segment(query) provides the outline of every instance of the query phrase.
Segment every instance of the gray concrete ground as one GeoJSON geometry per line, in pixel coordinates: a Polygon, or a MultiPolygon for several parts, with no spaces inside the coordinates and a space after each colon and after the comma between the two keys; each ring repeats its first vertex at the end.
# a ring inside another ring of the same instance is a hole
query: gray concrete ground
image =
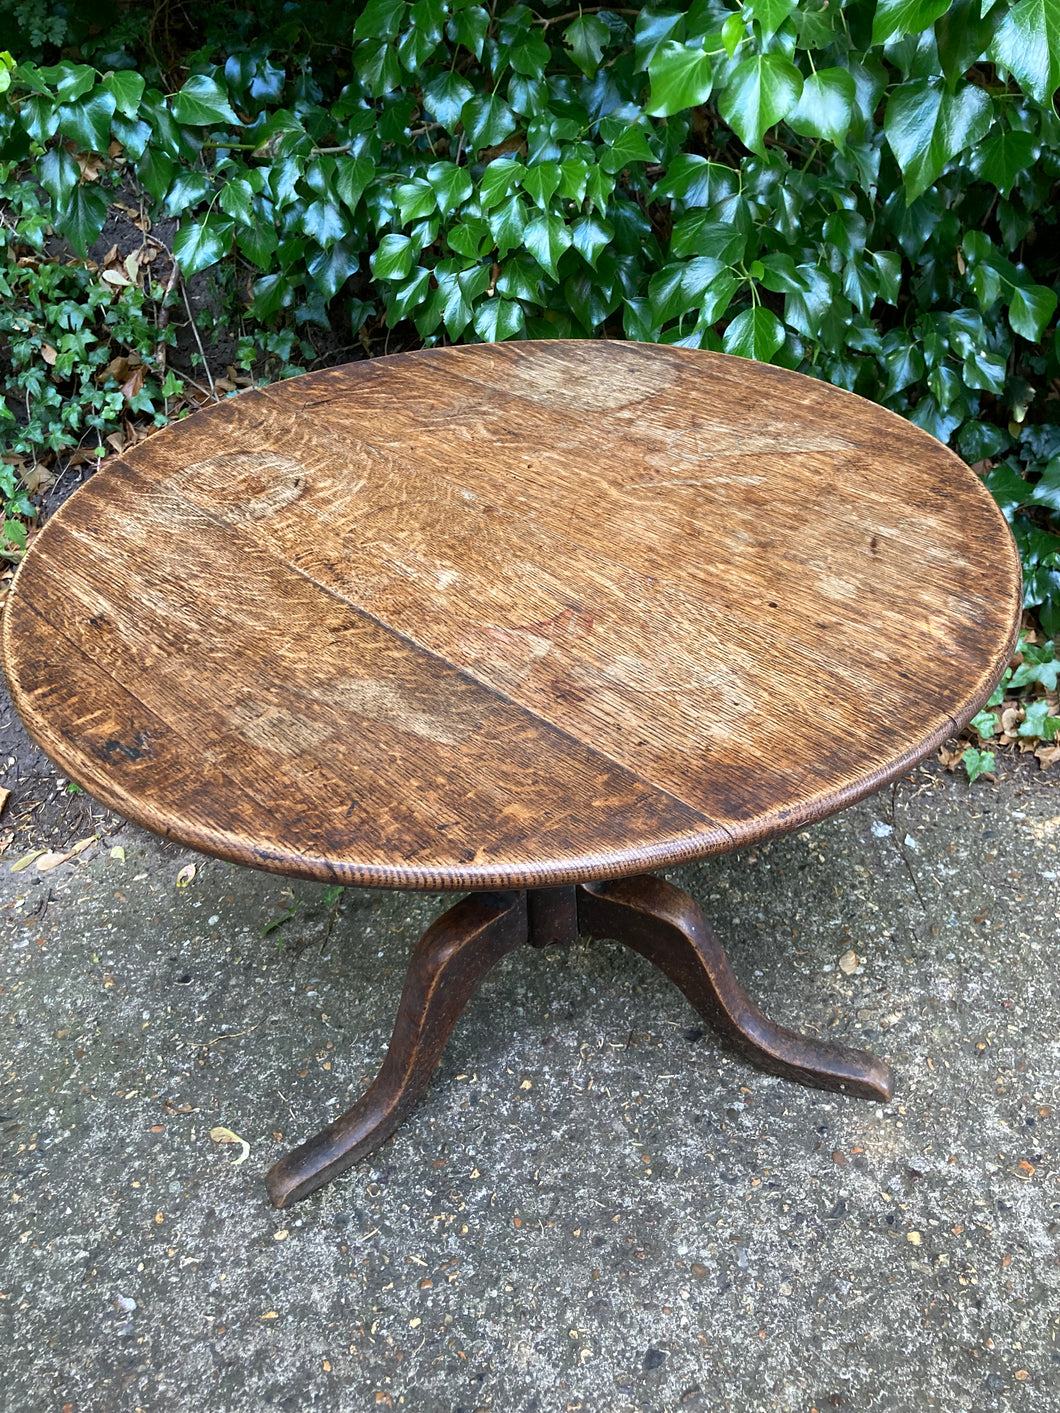
{"type": "Polygon", "coordinates": [[[24,832],[0,868],[0,1407],[61,1413],[402,1408],[422,1413],[630,1413],[634,1410],[1033,1410],[1060,1408],[1060,1196],[1056,1160],[1060,1078],[1060,986],[1057,977],[1060,782],[1011,762],[997,785],[968,786],[929,765],[884,794],[793,838],[674,872],[714,919],[746,984],[778,1019],[877,1050],[897,1068],[898,1095],[888,1107],[814,1092],[754,1072],[725,1051],[658,972],[611,942],[512,955],[487,981],[460,1023],[424,1104],[391,1142],[333,1186],[286,1213],[268,1207],[260,1180],[268,1165],[358,1093],[383,1056],[410,946],[446,899],[351,890],[329,908],[320,889],[196,857],[101,815],[103,838],[49,872],[9,867],[34,844],[24,832]],[[250,1146],[212,1141],[220,1125],[250,1146]]]}

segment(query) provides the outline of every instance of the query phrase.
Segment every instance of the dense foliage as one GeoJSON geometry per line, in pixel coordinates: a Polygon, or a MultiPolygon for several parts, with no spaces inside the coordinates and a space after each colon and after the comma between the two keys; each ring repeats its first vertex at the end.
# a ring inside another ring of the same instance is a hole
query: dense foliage
{"type": "Polygon", "coordinates": [[[986,480],[1013,523],[1024,560],[1027,600],[1049,635],[1060,632],[1060,363],[1055,322],[1060,263],[1057,223],[1060,124],[1051,103],[1060,79],[1060,0],[695,0],[690,4],[571,8],[568,0],[488,6],[469,0],[371,0],[365,5],[260,3],[252,13],[193,6],[198,31],[160,34],[155,6],[119,5],[101,28],[103,9],[0,0],[0,14],[22,28],[0,81],[0,189],[8,211],[0,237],[9,255],[1,360],[14,450],[76,442],[126,396],[105,370],[123,352],[143,363],[135,394],[156,418],[167,412],[155,336],[135,327],[161,300],[162,276],[107,285],[85,259],[117,202],[177,223],[172,246],[185,280],[211,270],[218,306],[243,327],[243,363],[272,352],[286,371],[314,356],[306,334],[325,327],[349,345],[384,323],[407,342],[603,334],[713,348],[802,369],[898,410],[990,472],[986,480]],[[49,232],[63,236],[81,263],[65,262],[49,232]]]}

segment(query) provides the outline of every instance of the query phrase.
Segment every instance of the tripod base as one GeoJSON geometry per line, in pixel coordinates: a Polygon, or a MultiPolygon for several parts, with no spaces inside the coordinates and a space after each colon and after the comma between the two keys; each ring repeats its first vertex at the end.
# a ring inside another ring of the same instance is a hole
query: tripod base
{"type": "Polygon", "coordinates": [[[651,961],[679,987],[697,1011],[754,1066],[803,1084],[887,1102],[893,1094],[893,1077],[887,1065],[870,1054],[804,1036],[771,1022],[744,993],[722,948],[694,901],[686,893],[652,875],[559,888],[470,894],[445,913],[424,933],[410,964],[388,1053],[377,1077],[357,1104],[275,1164],[265,1177],[268,1194],[275,1207],[288,1207],[333,1179],[381,1144],[406,1118],[423,1093],[457,1019],[485,975],[498,960],[521,945],[569,944],[582,934],[617,939],[651,961]]]}

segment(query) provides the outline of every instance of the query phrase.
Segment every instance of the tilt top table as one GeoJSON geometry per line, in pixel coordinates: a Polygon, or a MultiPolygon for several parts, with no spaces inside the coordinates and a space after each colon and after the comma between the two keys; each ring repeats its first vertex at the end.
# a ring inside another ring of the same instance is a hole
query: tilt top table
{"type": "Polygon", "coordinates": [[[3,617],[3,662],[14,699],[31,733],[61,767],[105,804],[162,835],[227,860],[328,883],[470,892],[427,930],[412,959],[389,1052],[377,1079],[355,1107],[277,1163],[266,1180],[276,1206],[301,1199],[383,1141],[421,1095],[459,1013],[489,967],[515,946],[571,942],[580,932],[619,939],[653,961],[754,1064],[807,1084],[888,1100],[893,1079],[880,1059],[777,1027],[748,1000],[691,898],[647,872],[758,841],[821,818],[889,782],[959,729],[987,698],[1014,648],[1021,602],[1019,560],[1004,520],[976,476],[935,440],[890,412],[799,374],[726,356],[644,344],[561,341],[447,348],[355,363],[243,394],[171,426],[104,468],[53,517],[25,555],[3,617]]]}

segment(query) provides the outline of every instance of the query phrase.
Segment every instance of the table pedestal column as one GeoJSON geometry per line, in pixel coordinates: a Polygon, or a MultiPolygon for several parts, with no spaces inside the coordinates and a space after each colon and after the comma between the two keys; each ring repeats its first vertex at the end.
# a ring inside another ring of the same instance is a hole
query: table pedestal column
{"type": "Polygon", "coordinates": [[[376,1148],[402,1123],[423,1093],[457,1019],[484,976],[497,961],[520,945],[567,945],[581,935],[614,938],[646,957],[679,987],[697,1011],[755,1066],[807,1085],[888,1102],[894,1089],[890,1067],[872,1055],[798,1034],[770,1021],[744,993],[722,948],[695,902],[684,892],[654,875],[633,878],[566,887],[470,894],[445,913],[424,933],[410,964],[388,1053],[374,1082],[356,1105],[272,1166],[265,1180],[271,1202],[282,1209],[304,1198],[376,1148]]]}

